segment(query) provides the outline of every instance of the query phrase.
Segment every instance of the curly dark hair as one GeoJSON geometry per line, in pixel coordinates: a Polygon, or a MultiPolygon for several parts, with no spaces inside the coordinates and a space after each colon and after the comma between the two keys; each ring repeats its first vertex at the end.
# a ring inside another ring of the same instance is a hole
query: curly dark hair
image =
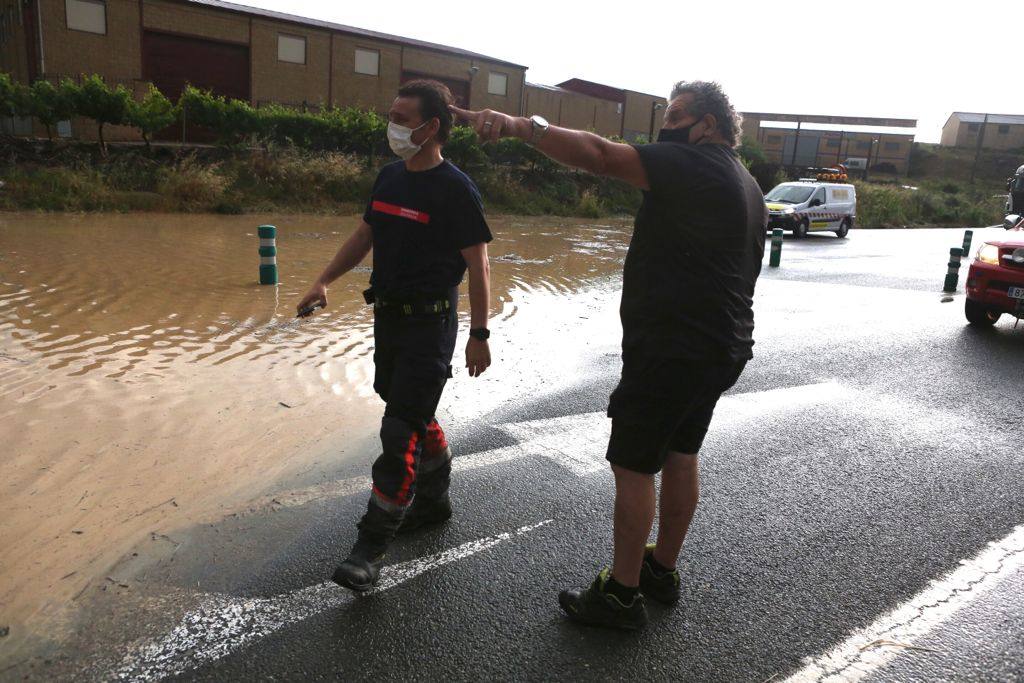
{"type": "Polygon", "coordinates": [[[727,143],[734,147],[739,145],[741,132],[742,116],[736,112],[729,99],[717,82],[705,81],[680,81],[674,85],[671,95],[670,101],[683,94],[692,94],[692,99],[687,108],[688,113],[699,118],[707,114],[713,115],[717,122],[717,128],[727,143]]]}
{"type": "Polygon", "coordinates": [[[423,121],[426,122],[436,117],[439,121],[439,129],[436,137],[442,144],[448,141],[453,123],[453,116],[448,106],[454,104],[454,99],[448,87],[438,81],[426,79],[408,81],[398,89],[398,97],[410,97],[417,98],[419,102],[419,112],[423,121]]]}

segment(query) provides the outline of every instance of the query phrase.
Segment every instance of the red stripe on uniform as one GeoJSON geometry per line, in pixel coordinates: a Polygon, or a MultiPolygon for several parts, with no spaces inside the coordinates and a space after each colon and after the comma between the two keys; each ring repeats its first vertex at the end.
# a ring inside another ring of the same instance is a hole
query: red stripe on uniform
{"type": "Polygon", "coordinates": [[[405,454],[406,474],[402,484],[396,496],[398,504],[403,506],[408,503],[409,491],[415,479],[415,451],[419,436],[418,432],[413,432],[411,437],[405,454]]]}
{"type": "Polygon", "coordinates": [[[411,220],[425,224],[429,224],[430,220],[429,214],[417,210],[374,200],[371,205],[372,209],[379,212],[411,220]]]}

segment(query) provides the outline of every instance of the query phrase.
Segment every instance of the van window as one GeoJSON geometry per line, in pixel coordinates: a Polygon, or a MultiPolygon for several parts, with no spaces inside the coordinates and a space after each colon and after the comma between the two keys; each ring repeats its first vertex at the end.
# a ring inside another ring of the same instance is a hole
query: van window
{"type": "Polygon", "coordinates": [[[810,196],[814,188],[810,186],[786,185],[779,185],[772,189],[766,196],[766,200],[770,201],[794,204],[800,204],[806,201],[810,196]]]}
{"type": "Polygon", "coordinates": [[[821,204],[825,203],[825,188],[819,188],[815,193],[811,200],[812,204],[817,199],[821,204]]]}
{"type": "Polygon", "coordinates": [[[849,201],[850,197],[849,189],[841,188],[833,188],[832,191],[832,197],[834,201],[849,201]]]}

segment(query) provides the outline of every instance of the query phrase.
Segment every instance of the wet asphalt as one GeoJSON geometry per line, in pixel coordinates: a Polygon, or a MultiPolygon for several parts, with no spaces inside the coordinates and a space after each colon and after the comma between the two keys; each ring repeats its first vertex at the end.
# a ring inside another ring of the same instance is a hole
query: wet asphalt
{"type": "MultiPolygon", "coordinates": [[[[720,410],[701,455],[702,499],[682,556],[683,600],[673,610],[650,604],[650,624],[643,633],[625,634],[582,628],[564,619],[556,602],[559,589],[585,585],[610,558],[613,481],[606,467],[583,475],[547,458],[529,456],[458,473],[452,484],[456,515],[448,525],[397,540],[389,559],[396,563],[432,555],[468,542],[549,520],[547,525],[417,576],[387,591],[351,601],[260,637],[222,658],[178,674],[182,680],[572,680],[779,681],[920,591],[1024,522],[1024,327],[1005,319],[990,331],[966,327],[962,290],[946,303],[940,291],[948,249],[963,239],[960,231],[854,231],[846,241],[825,234],[785,242],[781,269],[766,269],[758,286],[755,358],[730,394],[763,401],[764,410],[734,420],[720,410]],[[840,387],[817,401],[786,405],[787,389],[826,383],[840,387]]],[[[365,496],[350,495],[195,529],[173,563],[147,574],[151,588],[268,598],[323,582],[352,544],[365,496]]],[[[917,643],[927,649],[905,651],[868,680],[1024,680],[1024,596],[1018,571],[917,643]]],[[[583,358],[587,372],[552,393],[469,420],[450,438],[457,458],[516,444],[498,425],[602,411],[620,370],[615,338],[583,358]]],[[[339,479],[366,475],[375,453],[367,452],[364,461],[348,463],[336,473],[339,479]]],[[[99,669],[80,669],[81,678],[103,677],[99,669]]],[[[975,231],[975,248],[984,237],[1001,231],[975,231]]],[[[74,673],[74,660],[64,660],[64,673],[74,673]]]]}

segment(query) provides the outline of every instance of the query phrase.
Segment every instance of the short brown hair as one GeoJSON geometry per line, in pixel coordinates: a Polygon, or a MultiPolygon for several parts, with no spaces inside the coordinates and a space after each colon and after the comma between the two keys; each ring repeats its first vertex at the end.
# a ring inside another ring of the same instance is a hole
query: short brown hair
{"type": "Polygon", "coordinates": [[[409,81],[398,89],[398,97],[413,97],[418,99],[420,116],[424,123],[435,117],[439,120],[439,127],[437,137],[442,144],[448,141],[453,123],[453,116],[448,106],[454,104],[454,99],[448,87],[438,81],[426,79],[409,81]]]}

